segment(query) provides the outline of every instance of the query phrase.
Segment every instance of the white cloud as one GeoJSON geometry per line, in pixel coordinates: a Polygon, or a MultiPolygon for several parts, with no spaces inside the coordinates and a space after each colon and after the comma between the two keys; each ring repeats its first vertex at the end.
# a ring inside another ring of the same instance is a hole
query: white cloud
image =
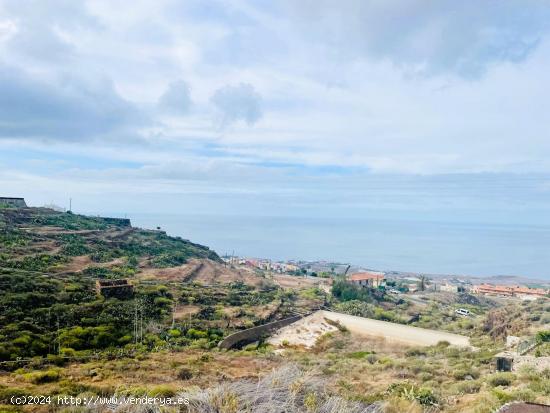
{"type": "Polygon", "coordinates": [[[187,83],[182,80],[175,81],[170,84],[159,100],[159,106],[170,113],[180,115],[185,114],[190,110],[192,103],[190,95],[190,89],[187,83]]]}
{"type": "Polygon", "coordinates": [[[322,167],[359,168],[377,173],[434,174],[484,172],[550,172],[550,141],[544,127],[549,109],[546,94],[550,81],[545,69],[550,63],[550,45],[547,29],[548,8],[537,2],[444,2],[345,1],[336,8],[333,2],[297,3],[218,2],[214,12],[200,2],[142,1],[123,11],[108,1],[50,3],[47,9],[40,3],[0,1],[3,17],[0,26],[0,58],[11,65],[3,70],[0,122],[0,140],[21,141],[48,139],[48,155],[61,158],[80,152],[96,158],[97,163],[135,162],[152,167],[182,161],[199,164],[218,159],[237,165],[256,163],[267,174],[275,174],[272,164],[291,164],[309,168],[322,167]],[[213,109],[218,116],[221,129],[212,124],[213,109]],[[68,142],[78,141],[78,148],[68,146],[68,142]]]}
{"type": "Polygon", "coordinates": [[[226,125],[238,121],[244,121],[249,125],[253,125],[262,117],[261,96],[257,93],[252,85],[247,83],[241,83],[238,85],[228,85],[217,90],[211,98],[211,101],[221,113],[221,124],[226,125]]]}
{"type": "Polygon", "coordinates": [[[410,72],[431,75],[452,74],[469,78],[481,76],[493,65],[505,62],[521,62],[527,58],[550,29],[550,9],[546,3],[533,0],[521,2],[513,0],[476,2],[470,1],[448,1],[428,2],[421,0],[404,2],[397,0],[345,0],[335,3],[329,0],[290,2],[288,8],[295,19],[295,28],[303,34],[326,45],[331,56],[338,59],[356,59],[362,56],[388,60],[410,72]]]}

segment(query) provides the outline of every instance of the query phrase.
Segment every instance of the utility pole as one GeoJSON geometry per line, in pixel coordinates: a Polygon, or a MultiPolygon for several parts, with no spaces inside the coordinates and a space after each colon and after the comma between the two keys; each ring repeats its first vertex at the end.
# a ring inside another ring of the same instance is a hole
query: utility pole
{"type": "Polygon", "coordinates": [[[135,306],[134,317],[134,344],[137,344],[137,330],[138,332],[137,325],[137,300],[134,301],[135,306]]]}
{"type": "Polygon", "coordinates": [[[177,309],[177,299],[175,296],[173,310],[172,324],[171,329],[174,329],[175,325],[175,317],[177,309]]]}
{"type": "Polygon", "coordinates": [[[57,338],[58,350],[57,352],[59,356],[60,354],[60,348],[61,350],[60,341],[60,335],[59,331],[60,327],[59,319],[59,315],[57,315],[57,338]]]}
{"type": "Polygon", "coordinates": [[[73,212],[72,211],[72,198],[70,198],[70,202],[69,211],[73,212]]]}
{"type": "Polygon", "coordinates": [[[140,345],[143,341],[143,306],[141,303],[140,308],[140,345]]]}

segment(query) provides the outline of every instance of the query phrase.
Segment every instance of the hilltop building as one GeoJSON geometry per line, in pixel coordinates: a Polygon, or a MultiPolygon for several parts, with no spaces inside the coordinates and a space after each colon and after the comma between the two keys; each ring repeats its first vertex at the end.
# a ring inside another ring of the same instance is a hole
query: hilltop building
{"type": "Polygon", "coordinates": [[[365,272],[361,272],[353,274],[348,277],[348,281],[354,285],[375,288],[385,285],[385,274],[381,272],[369,271],[365,272]]]}
{"type": "Polygon", "coordinates": [[[24,198],[10,197],[0,197],[0,205],[7,205],[11,207],[18,208],[26,208],[27,206],[25,201],[24,198]]]}

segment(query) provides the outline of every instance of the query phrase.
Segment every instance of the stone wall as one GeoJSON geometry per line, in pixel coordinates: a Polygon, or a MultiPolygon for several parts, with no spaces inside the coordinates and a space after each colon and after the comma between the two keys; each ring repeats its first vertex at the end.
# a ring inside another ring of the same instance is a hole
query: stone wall
{"type": "Polygon", "coordinates": [[[130,227],[131,223],[130,219],[122,218],[116,218],[105,217],[101,218],[105,223],[119,226],[124,227],[130,227]]]}
{"type": "Polygon", "coordinates": [[[257,340],[279,328],[286,326],[299,320],[304,316],[298,315],[269,323],[237,332],[228,336],[219,343],[218,347],[222,349],[230,349],[241,343],[252,342],[257,340]]]}
{"type": "Polygon", "coordinates": [[[7,206],[18,208],[26,208],[27,206],[25,201],[24,198],[23,198],[22,198],[0,197],[0,204],[9,205],[7,206]]]}
{"type": "Polygon", "coordinates": [[[542,371],[546,369],[550,369],[550,357],[538,357],[527,355],[523,355],[521,356],[515,356],[513,360],[512,371],[518,371],[524,366],[528,366],[533,367],[537,371],[542,371]]]}

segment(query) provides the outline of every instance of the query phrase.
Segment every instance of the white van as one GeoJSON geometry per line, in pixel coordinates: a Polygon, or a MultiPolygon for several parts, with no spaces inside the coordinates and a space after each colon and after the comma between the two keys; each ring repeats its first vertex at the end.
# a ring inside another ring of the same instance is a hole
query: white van
{"type": "Polygon", "coordinates": [[[464,316],[469,316],[471,314],[469,310],[461,308],[455,310],[455,313],[464,316]]]}

